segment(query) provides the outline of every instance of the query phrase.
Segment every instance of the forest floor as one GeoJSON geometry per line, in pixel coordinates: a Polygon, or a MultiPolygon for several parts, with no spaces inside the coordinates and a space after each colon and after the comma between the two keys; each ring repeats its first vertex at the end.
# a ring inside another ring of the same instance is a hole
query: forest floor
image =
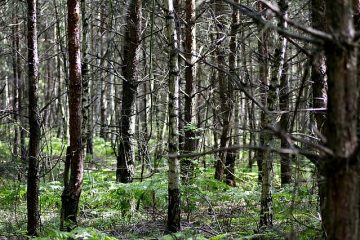
{"type": "MultiPolygon", "coordinates": [[[[87,161],[84,177],[84,183],[79,215],[79,227],[68,233],[59,231],[59,216],[62,188],[61,169],[52,168],[53,173],[42,179],[40,189],[42,235],[36,239],[102,239],[106,240],[117,239],[213,239],[321,239],[320,222],[318,211],[316,181],[313,177],[312,170],[305,161],[298,161],[294,168],[294,183],[284,188],[280,187],[278,175],[279,166],[275,164],[275,172],[273,196],[274,224],[271,229],[259,229],[259,203],[261,190],[257,180],[258,176],[255,165],[253,171],[241,166],[247,164],[240,161],[236,176],[237,187],[229,187],[224,183],[213,180],[213,169],[197,168],[195,180],[190,184],[182,187],[182,231],[176,234],[165,234],[166,213],[167,205],[167,176],[165,160],[160,164],[158,171],[149,178],[129,184],[115,183],[114,156],[108,152],[104,158],[94,158],[96,162],[87,161]]],[[[24,180],[11,179],[11,173],[7,173],[7,178],[0,177],[0,235],[0,239],[16,239],[8,236],[23,236],[26,232],[26,185],[24,180]]],[[[209,156],[206,160],[210,166],[213,159],[209,156]]]]}

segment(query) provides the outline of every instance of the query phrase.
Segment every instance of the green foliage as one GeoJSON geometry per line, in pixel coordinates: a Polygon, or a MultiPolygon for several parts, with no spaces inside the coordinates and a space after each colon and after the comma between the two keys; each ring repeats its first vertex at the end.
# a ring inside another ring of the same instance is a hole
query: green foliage
{"type": "Polygon", "coordinates": [[[49,140],[45,142],[42,151],[44,154],[52,156],[65,156],[66,154],[66,140],[64,143],[64,139],[57,138],[50,135],[48,139],[49,140]]]}
{"type": "Polygon", "coordinates": [[[4,143],[5,142],[0,141],[0,163],[4,163],[2,162],[9,160],[11,157],[11,152],[9,147],[10,146],[4,143]]]}
{"type": "Polygon", "coordinates": [[[46,240],[50,239],[55,240],[65,240],[72,239],[77,240],[75,239],[88,240],[116,240],[116,238],[112,237],[93,228],[84,228],[78,227],[76,228],[70,232],[64,232],[52,229],[47,232],[42,234],[47,234],[45,235],[47,236],[34,238],[34,240],[46,240]]]}
{"type": "Polygon", "coordinates": [[[106,142],[103,138],[95,138],[94,141],[94,151],[98,157],[109,157],[114,155],[114,150],[112,147],[110,142],[106,142]]]}

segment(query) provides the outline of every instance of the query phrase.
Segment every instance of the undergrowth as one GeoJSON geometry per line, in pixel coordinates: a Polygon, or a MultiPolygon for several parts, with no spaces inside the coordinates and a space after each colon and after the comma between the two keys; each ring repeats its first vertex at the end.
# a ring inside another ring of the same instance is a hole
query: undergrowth
{"type": "MultiPolygon", "coordinates": [[[[320,239],[320,221],[318,215],[316,192],[310,170],[298,172],[296,184],[292,184],[284,188],[280,187],[278,177],[274,182],[274,226],[266,231],[258,228],[259,212],[260,186],[257,181],[258,175],[256,171],[250,171],[245,168],[238,168],[237,175],[237,187],[230,187],[226,184],[213,179],[213,170],[201,168],[197,169],[194,181],[188,185],[181,187],[182,195],[182,231],[174,235],[164,235],[166,219],[167,199],[167,175],[166,168],[162,168],[149,178],[129,184],[115,183],[114,160],[109,144],[100,140],[95,143],[102,149],[97,157],[98,165],[94,167],[86,167],[84,174],[84,183],[79,212],[79,227],[69,233],[59,231],[59,214],[61,206],[61,195],[63,187],[60,176],[53,181],[41,181],[40,192],[42,234],[36,239],[102,239],[106,240],[117,239],[208,239],[216,240],[221,239],[285,239],[291,236],[297,239],[320,239]]],[[[26,231],[26,184],[22,181],[4,179],[0,178],[0,235],[24,235],[26,231]]],[[[61,145],[52,146],[54,151],[58,151],[61,145]]],[[[279,171],[276,164],[274,170],[279,171]]]]}

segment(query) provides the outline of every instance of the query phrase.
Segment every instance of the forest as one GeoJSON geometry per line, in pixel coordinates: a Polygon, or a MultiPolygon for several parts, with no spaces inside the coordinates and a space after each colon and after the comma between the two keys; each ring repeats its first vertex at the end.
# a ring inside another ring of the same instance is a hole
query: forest
{"type": "Polygon", "coordinates": [[[359,96],[360,78],[360,0],[90,0],[0,0],[0,239],[107,239],[208,239],[212,240],[241,239],[311,239],[360,240],[360,100],[359,96]]]}

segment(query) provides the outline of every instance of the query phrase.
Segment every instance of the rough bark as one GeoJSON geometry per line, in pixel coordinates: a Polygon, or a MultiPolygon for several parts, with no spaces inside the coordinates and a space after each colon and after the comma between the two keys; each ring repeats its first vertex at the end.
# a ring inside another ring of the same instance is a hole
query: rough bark
{"type": "Polygon", "coordinates": [[[141,33],[141,16],[142,0],[130,0],[127,13],[127,28],[125,32],[124,47],[124,66],[122,70],[124,78],[123,85],[122,103],[120,129],[119,137],[120,135],[118,150],[116,178],[118,182],[129,183],[133,181],[133,179],[135,168],[134,155],[132,147],[133,130],[132,126],[135,120],[135,102],[137,91],[138,82],[136,78],[138,74],[137,65],[139,65],[141,33]]]}
{"type": "MultiPolygon", "coordinates": [[[[168,60],[169,65],[168,92],[169,96],[168,105],[168,153],[175,156],[178,154],[178,137],[177,133],[178,125],[178,106],[179,76],[178,59],[177,44],[178,46],[175,24],[173,1],[171,0],[165,0],[166,6],[166,27],[168,44],[169,62],[168,60]]],[[[168,204],[167,231],[172,232],[176,232],[180,230],[180,165],[178,157],[171,157],[168,161],[169,170],[168,173],[168,195],[169,193],[168,204]]]]}
{"type": "Polygon", "coordinates": [[[38,92],[38,68],[39,62],[38,53],[37,30],[37,0],[27,0],[28,14],[28,66],[29,88],[28,92],[29,102],[29,124],[30,128],[29,141],[29,152],[27,186],[27,214],[28,218],[27,225],[27,229],[28,235],[33,236],[38,235],[40,221],[39,210],[39,163],[40,141],[41,134],[38,99],[39,101],[38,92]]]}
{"type": "Polygon", "coordinates": [[[81,132],[82,128],[81,101],[82,89],[81,72],[80,41],[80,0],[67,0],[68,16],[68,42],[69,64],[69,116],[70,150],[70,175],[68,185],[64,187],[62,195],[62,203],[60,228],[63,229],[70,230],[77,225],[77,218],[80,195],[81,195],[83,178],[83,157],[82,134],[81,132]]]}
{"type": "Polygon", "coordinates": [[[359,178],[358,149],[357,127],[358,101],[357,60],[357,50],[355,47],[355,31],[353,22],[352,7],[352,2],[349,0],[326,0],[326,18],[329,28],[337,38],[325,44],[325,53],[327,61],[328,87],[327,125],[326,130],[327,147],[332,150],[333,154],[324,156],[323,160],[320,166],[321,173],[325,178],[325,199],[326,215],[324,220],[326,234],[328,239],[359,239],[359,178]]]}

